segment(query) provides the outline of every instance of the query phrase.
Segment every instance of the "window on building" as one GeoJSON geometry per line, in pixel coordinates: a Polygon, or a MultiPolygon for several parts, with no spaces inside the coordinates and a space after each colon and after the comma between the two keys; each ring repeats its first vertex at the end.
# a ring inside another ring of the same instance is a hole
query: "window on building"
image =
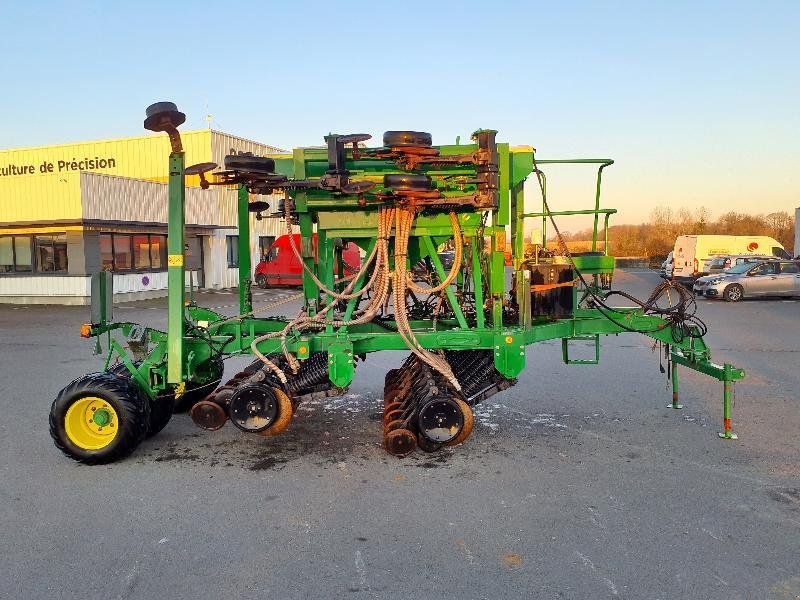
{"type": "Polygon", "coordinates": [[[146,233],[145,235],[136,235],[132,236],[133,250],[133,265],[135,270],[147,270],[151,269],[150,249],[150,242],[149,237],[146,233]]]}
{"type": "Polygon", "coordinates": [[[110,271],[114,270],[112,234],[100,234],[99,239],[99,249],[100,253],[101,269],[104,270],[110,271]]]}
{"type": "Polygon", "coordinates": [[[275,240],[275,236],[259,236],[259,260],[265,260],[269,252],[270,248],[275,240]]]}
{"type": "Polygon", "coordinates": [[[101,269],[118,272],[123,271],[146,271],[167,269],[167,253],[166,236],[158,234],[118,234],[100,234],[99,239],[101,269]]]}
{"type": "Polygon", "coordinates": [[[66,234],[53,234],[51,235],[34,235],[34,250],[36,261],[36,270],[39,272],[67,272],[67,249],[66,234]]]}
{"type": "Polygon", "coordinates": [[[131,270],[133,262],[132,263],[131,235],[113,235],[114,266],[115,270],[131,270]]]}
{"type": "Polygon", "coordinates": [[[15,263],[17,272],[31,272],[33,269],[31,241],[31,236],[16,236],[14,239],[15,263]]]}
{"type": "Polygon", "coordinates": [[[227,263],[229,268],[239,267],[239,258],[238,249],[239,235],[235,236],[226,236],[226,241],[227,263]]]}
{"type": "Polygon", "coordinates": [[[51,234],[47,235],[4,236],[0,238],[0,273],[29,272],[65,272],[67,269],[66,234],[51,234]],[[36,260],[34,265],[34,255],[36,260]]]}
{"type": "Polygon", "coordinates": [[[163,269],[167,268],[167,238],[163,235],[150,235],[150,253],[151,269],[163,269]]]}
{"type": "Polygon", "coordinates": [[[15,269],[14,250],[13,245],[14,242],[12,237],[0,237],[0,272],[5,273],[14,271],[15,269]]]}

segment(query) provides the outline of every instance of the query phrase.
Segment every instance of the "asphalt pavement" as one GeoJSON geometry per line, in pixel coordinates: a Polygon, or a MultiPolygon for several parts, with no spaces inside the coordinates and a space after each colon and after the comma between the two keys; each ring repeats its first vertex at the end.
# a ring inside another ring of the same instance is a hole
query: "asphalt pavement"
{"type": "MultiPolygon", "coordinates": [[[[739,441],[721,441],[722,383],[682,369],[682,412],[666,408],[672,394],[649,339],[633,333],[604,339],[600,366],[562,365],[560,342],[542,343],[527,350],[527,368],[516,386],[476,407],[476,428],[468,442],[433,455],[419,452],[403,460],[386,455],[381,446],[381,396],[385,372],[401,363],[403,352],[376,353],[360,366],[347,396],[303,404],[288,432],[271,439],[245,434],[229,425],[217,432],[199,431],[185,415],[177,415],[160,435],[143,443],[132,457],[111,465],[90,467],[71,462],[52,445],[46,421],[53,397],[72,379],[102,366],[78,332],[88,308],[0,305],[0,403],[7,417],[0,422],[0,598],[130,599],[293,598],[796,599],[800,596],[800,301],[756,300],[734,304],[700,299],[699,314],[709,324],[713,359],[746,369],[747,379],[736,385],[733,424],[739,441]]],[[[117,306],[116,318],[165,326],[163,299],[117,306]]],[[[615,284],[644,297],[658,282],[657,274],[646,271],[618,272],[615,284]]],[[[237,302],[234,293],[203,293],[200,303],[233,313],[237,302]]],[[[291,294],[289,290],[257,291],[257,306],[291,294]]],[[[225,367],[229,376],[247,361],[233,358],[225,367]]],[[[298,304],[290,302],[274,312],[292,315],[298,304]]]]}

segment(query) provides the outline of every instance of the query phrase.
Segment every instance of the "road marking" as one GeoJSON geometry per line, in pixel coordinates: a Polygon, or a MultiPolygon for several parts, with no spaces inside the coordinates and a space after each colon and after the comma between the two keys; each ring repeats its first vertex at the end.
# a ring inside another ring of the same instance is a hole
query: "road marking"
{"type": "Polygon", "coordinates": [[[604,582],[609,589],[613,596],[618,596],[618,591],[616,586],[613,581],[606,577],[601,574],[596,568],[593,562],[587,557],[579,552],[575,551],[575,555],[579,557],[582,561],[585,567],[589,568],[600,580],[604,582]]]}
{"type": "Polygon", "coordinates": [[[355,567],[357,572],[359,576],[359,581],[360,589],[369,591],[370,587],[368,583],[364,559],[360,550],[355,551],[355,567]]]}

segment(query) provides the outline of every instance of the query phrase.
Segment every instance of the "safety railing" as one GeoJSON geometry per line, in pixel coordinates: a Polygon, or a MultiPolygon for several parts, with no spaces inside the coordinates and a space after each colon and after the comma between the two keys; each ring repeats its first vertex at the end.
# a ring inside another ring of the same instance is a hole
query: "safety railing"
{"type": "Polygon", "coordinates": [[[542,210],[538,212],[525,212],[521,202],[517,207],[517,218],[523,221],[527,218],[541,218],[542,222],[541,233],[541,246],[545,249],[547,238],[547,222],[550,217],[562,216],[593,215],[594,219],[592,233],[592,252],[597,252],[597,246],[600,215],[604,215],[603,229],[604,233],[603,237],[604,243],[603,251],[604,255],[608,255],[608,224],[610,216],[616,213],[617,209],[604,209],[600,207],[602,173],[605,167],[615,164],[612,159],[545,159],[541,160],[534,160],[534,176],[538,175],[541,179],[543,189],[542,210]],[[596,179],[595,204],[593,209],[556,211],[548,210],[547,201],[547,181],[545,173],[539,167],[543,165],[552,165],[554,164],[594,164],[599,165],[596,179]]]}

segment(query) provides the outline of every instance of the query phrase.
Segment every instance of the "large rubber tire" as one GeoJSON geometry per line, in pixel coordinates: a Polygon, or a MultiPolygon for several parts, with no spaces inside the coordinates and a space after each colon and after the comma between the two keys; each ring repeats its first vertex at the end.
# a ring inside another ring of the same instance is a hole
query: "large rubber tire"
{"type": "Polygon", "coordinates": [[[260,273],[255,275],[255,282],[258,287],[262,289],[266,289],[268,288],[268,284],[266,275],[260,273]]]}
{"type": "Polygon", "coordinates": [[[100,464],[114,462],[131,454],[147,434],[150,416],[150,403],[140,392],[131,380],[111,373],[93,373],[74,380],[59,392],[51,407],[49,422],[50,433],[57,448],[74,460],[87,464],[100,464]],[[76,432],[75,423],[82,424],[85,420],[76,410],[91,399],[108,406],[112,415],[107,425],[112,433],[81,438],[76,432]]]}
{"type": "MultiPolygon", "coordinates": [[[[154,400],[150,400],[150,415],[148,423],[148,429],[146,437],[152,437],[164,429],[172,417],[174,406],[174,394],[161,394],[154,400]]],[[[123,378],[130,380],[133,385],[136,386],[130,372],[124,363],[118,363],[108,370],[109,372],[123,378]]],[[[146,398],[146,394],[140,392],[146,398]]],[[[138,362],[134,364],[138,367],[138,362]]]]}
{"type": "Polygon", "coordinates": [[[174,401],[170,395],[165,397],[158,397],[151,402],[151,409],[147,435],[148,438],[154,436],[164,429],[171,419],[174,411],[174,401]]]}
{"type": "Polygon", "coordinates": [[[240,154],[241,155],[227,155],[224,159],[224,165],[226,170],[231,170],[256,173],[261,174],[274,174],[275,168],[275,161],[271,158],[240,154]]]}
{"type": "Polygon", "coordinates": [[[744,296],[744,291],[742,286],[738,284],[731,284],[726,287],[723,293],[725,300],[729,302],[737,302],[742,300],[744,296]]]}

